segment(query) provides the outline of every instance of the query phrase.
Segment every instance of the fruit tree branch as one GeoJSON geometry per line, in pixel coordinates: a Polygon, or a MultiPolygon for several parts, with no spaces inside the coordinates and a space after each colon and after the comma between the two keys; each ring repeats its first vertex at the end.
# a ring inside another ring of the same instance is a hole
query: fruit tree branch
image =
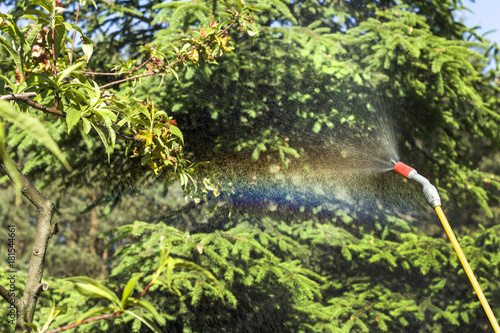
{"type": "MultiPolygon", "coordinates": [[[[45,257],[49,239],[53,232],[51,222],[54,206],[53,202],[43,196],[36,188],[20,171],[16,169],[21,181],[21,192],[37,209],[38,214],[36,220],[36,232],[32,250],[25,288],[22,299],[18,303],[18,315],[16,325],[16,331],[21,331],[26,329],[25,323],[32,323],[38,297],[41,291],[45,289],[45,284],[41,284],[42,274],[43,274],[45,257]]],[[[0,168],[8,175],[11,180],[15,177],[7,167],[0,161],[0,168]]]]}

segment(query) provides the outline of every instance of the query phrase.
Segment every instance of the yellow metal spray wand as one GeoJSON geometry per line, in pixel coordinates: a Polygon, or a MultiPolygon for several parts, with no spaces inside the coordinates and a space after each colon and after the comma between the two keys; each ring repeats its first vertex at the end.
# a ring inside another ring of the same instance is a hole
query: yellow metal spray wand
{"type": "Polygon", "coordinates": [[[423,185],[423,191],[426,198],[429,203],[435,210],[454,248],[471,283],[495,332],[496,333],[500,333],[500,327],[480,286],[462,250],[444,213],[441,207],[441,200],[436,188],[424,177],[418,174],[416,170],[401,162],[392,161],[395,165],[394,170],[406,178],[416,181],[423,185]]]}

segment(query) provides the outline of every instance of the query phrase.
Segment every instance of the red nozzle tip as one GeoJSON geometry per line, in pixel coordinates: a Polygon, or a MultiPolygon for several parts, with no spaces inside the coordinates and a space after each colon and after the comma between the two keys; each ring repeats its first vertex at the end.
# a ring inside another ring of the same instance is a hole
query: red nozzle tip
{"type": "Polygon", "coordinates": [[[395,171],[406,178],[408,177],[408,174],[415,169],[401,162],[397,162],[394,168],[394,172],[395,171]]]}

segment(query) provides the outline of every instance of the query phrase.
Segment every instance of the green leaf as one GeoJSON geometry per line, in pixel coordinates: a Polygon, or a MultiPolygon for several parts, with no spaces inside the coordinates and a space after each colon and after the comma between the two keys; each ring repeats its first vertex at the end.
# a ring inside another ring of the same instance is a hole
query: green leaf
{"type": "Polygon", "coordinates": [[[166,283],[170,291],[172,291],[171,285],[172,275],[174,269],[176,265],[177,260],[171,257],[168,257],[166,263],[166,279],[165,277],[166,283]]]}
{"type": "Polygon", "coordinates": [[[112,121],[109,117],[105,117],[103,118],[105,126],[108,130],[109,135],[111,143],[111,150],[113,153],[114,149],[116,140],[116,135],[115,131],[112,126],[112,121]]]}
{"type": "Polygon", "coordinates": [[[19,53],[15,51],[11,45],[3,38],[5,37],[0,36],[0,45],[4,47],[10,55],[15,64],[21,73],[22,75],[23,73],[23,65],[21,57],[19,53]]]}
{"type": "Polygon", "coordinates": [[[36,26],[32,26],[32,30],[28,33],[28,35],[25,40],[25,44],[23,47],[26,53],[27,53],[31,52],[33,44],[36,40],[36,38],[38,34],[43,27],[43,24],[37,24],[36,26]]]}
{"type": "Polygon", "coordinates": [[[27,323],[25,322],[24,324],[34,330],[38,333],[40,333],[40,331],[37,325],[32,323],[27,323]]]}
{"type": "Polygon", "coordinates": [[[152,331],[157,333],[161,333],[161,330],[151,321],[143,315],[139,313],[135,313],[135,312],[129,310],[125,310],[124,313],[128,314],[138,319],[149,327],[152,331]]]}
{"type": "Polygon", "coordinates": [[[113,312],[115,308],[111,307],[96,307],[87,311],[79,317],[76,321],[77,323],[101,313],[106,312],[113,312]]]}
{"type": "Polygon", "coordinates": [[[141,300],[134,303],[135,306],[138,306],[144,309],[153,315],[155,319],[158,323],[160,323],[164,322],[164,320],[160,315],[155,307],[150,303],[146,301],[141,300]]]}
{"type": "Polygon", "coordinates": [[[322,126],[322,122],[318,121],[316,122],[315,123],[313,127],[313,132],[315,133],[319,133],[321,130],[322,126]]]}
{"type": "MultiPolygon", "coordinates": [[[[83,6],[85,6],[87,2],[87,0],[79,0],[80,4],[83,6]]],[[[97,6],[95,1],[93,0],[89,0],[89,2],[93,4],[93,5],[97,10],[97,6]]]]}
{"type": "Polygon", "coordinates": [[[16,89],[15,83],[14,85],[7,77],[6,77],[0,74],[0,80],[1,80],[5,83],[11,88],[14,90],[15,89],[16,89]]]}
{"type": "Polygon", "coordinates": [[[77,31],[81,36],[83,40],[82,46],[82,50],[86,56],[87,57],[86,61],[88,62],[93,52],[93,44],[91,40],[87,37],[84,34],[82,30],[78,25],[66,22],[62,22],[68,31],[73,29],[77,31]]]}
{"type": "Polygon", "coordinates": [[[85,39],[84,37],[84,43],[82,43],[82,50],[87,58],[87,62],[89,61],[91,56],[93,53],[93,46],[92,42],[88,39],[85,39]]]}
{"type": "Polygon", "coordinates": [[[110,290],[106,288],[106,290],[103,289],[91,284],[79,283],[75,283],[74,286],[77,291],[82,295],[88,298],[99,298],[107,300],[113,303],[114,299],[114,298],[110,296],[110,290]]]}
{"type": "Polygon", "coordinates": [[[59,148],[57,144],[39,120],[30,116],[26,113],[18,112],[9,107],[0,107],[0,115],[3,119],[12,123],[30,135],[52,152],[63,164],[66,168],[66,169],[71,171],[72,169],[59,148]]]}
{"type": "Polygon", "coordinates": [[[68,112],[66,116],[66,120],[68,128],[68,132],[69,134],[71,130],[73,126],[74,126],[79,122],[81,115],[81,111],[71,108],[68,112]]]}
{"type": "Polygon", "coordinates": [[[54,9],[51,0],[34,0],[32,4],[37,5],[45,9],[51,15],[55,14],[54,13],[54,9]]]}
{"type": "Polygon", "coordinates": [[[349,261],[353,260],[352,259],[352,257],[351,253],[348,248],[344,246],[341,251],[344,258],[348,260],[349,261]]]}
{"type": "Polygon", "coordinates": [[[49,15],[42,11],[37,9],[26,9],[24,10],[14,14],[13,15],[14,18],[22,18],[29,19],[34,21],[38,21],[42,26],[47,25],[49,24],[50,20],[50,19],[49,15]]]}
{"type": "Polygon", "coordinates": [[[100,137],[105,147],[106,151],[108,155],[108,163],[110,162],[110,158],[111,150],[109,145],[108,140],[106,136],[102,130],[97,125],[92,122],[91,123],[92,127],[96,130],[100,137]]]}
{"type": "MultiPolygon", "coordinates": [[[[67,33],[66,27],[62,24],[58,23],[55,27],[54,36],[55,37],[54,44],[54,51],[56,58],[58,58],[62,49],[64,48],[64,44],[66,39],[67,33]]],[[[61,21],[62,17],[56,17],[57,21],[61,21]]],[[[51,39],[52,34],[49,34],[49,43],[51,39]]]]}
{"type": "Polygon", "coordinates": [[[176,71],[172,68],[170,70],[174,76],[175,76],[177,81],[180,82],[179,77],[176,71]]]}
{"type": "Polygon", "coordinates": [[[76,63],[67,68],[58,75],[57,80],[57,84],[61,83],[63,79],[69,75],[75,70],[83,65],[83,62],[80,62],[76,63]]]}
{"type": "Polygon", "coordinates": [[[3,18],[2,22],[4,22],[0,28],[0,30],[2,30],[18,45],[23,46],[25,43],[25,39],[24,35],[19,29],[16,23],[12,18],[12,16],[3,14],[0,13],[0,18],[3,18]]]}
{"type": "Polygon", "coordinates": [[[125,304],[129,296],[130,296],[134,289],[137,282],[141,277],[141,274],[137,274],[137,275],[131,278],[128,282],[123,292],[122,296],[122,300],[121,302],[122,308],[125,308],[125,304]]]}
{"type": "Polygon", "coordinates": [[[89,120],[85,118],[81,118],[82,120],[82,125],[84,133],[84,134],[88,134],[90,131],[92,126],[90,121],[89,120]]]}
{"type": "Polygon", "coordinates": [[[248,35],[251,37],[257,36],[256,35],[260,32],[258,31],[247,30],[248,35]]]}
{"type": "Polygon", "coordinates": [[[53,300],[51,311],[48,318],[46,322],[43,326],[42,328],[42,332],[44,332],[47,330],[51,323],[54,319],[58,315],[62,313],[63,314],[67,312],[67,309],[62,307],[56,307],[56,303],[54,298],[52,296],[52,302],[53,300]]]}
{"type": "Polygon", "coordinates": [[[177,126],[171,125],[170,125],[169,129],[172,134],[180,138],[183,144],[184,144],[183,135],[179,128],[177,126]]]}
{"type": "Polygon", "coordinates": [[[106,299],[110,301],[119,306],[120,305],[120,301],[116,295],[116,294],[97,281],[93,279],[83,276],[79,276],[75,277],[71,277],[66,279],[74,283],[74,284],[79,293],[90,298],[99,298],[106,299]]]}

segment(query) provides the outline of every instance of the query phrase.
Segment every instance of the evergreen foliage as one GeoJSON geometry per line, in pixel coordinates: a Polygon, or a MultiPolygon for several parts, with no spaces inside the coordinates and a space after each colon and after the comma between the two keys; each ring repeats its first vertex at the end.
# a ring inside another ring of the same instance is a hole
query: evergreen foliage
{"type": "MultiPolygon", "coordinates": [[[[59,231],[50,242],[44,279],[51,287],[40,295],[33,328],[50,323],[50,330],[100,315],[103,319],[78,326],[78,332],[168,331],[293,332],[488,332],[490,325],[451,246],[426,210],[417,205],[409,217],[387,202],[324,198],[306,198],[307,194],[273,200],[274,192],[252,196],[245,190],[259,191],[258,182],[272,182],[276,189],[289,184],[281,180],[295,170],[318,173],[315,157],[341,154],[345,128],[357,128],[367,139],[375,135],[373,118],[386,113],[391,127],[395,125],[403,159],[432,177],[461,227],[457,232],[462,247],[496,315],[500,318],[500,228],[495,223],[498,213],[499,176],[498,151],[500,143],[498,69],[484,70],[491,59],[498,59],[498,48],[456,20],[453,11],[463,8],[460,0],[432,1],[294,1],[276,0],[236,1],[231,5],[215,1],[171,2],[126,0],[118,2],[95,1],[79,7],[79,24],[74,26],[77,5],[66,5],[66,12],[56,16],[52,1],[37,1],[44,8],[15,4],[14,16],[2,15],[0,54],[10,61],[0,63],[0,94],[37,91],[36,103],[66,111],[63,117],[29,108],[21,100],[13,104],[19,114],[40,121],[63,152],[58,156],[74,167],[71,173],[37,140],[44,137],[7,124],[1,136],[2,161],[7,160],[4,145],[12,158],[55,202],[59,231]],[[38,45],[50,54],[50,33],[36,41],[45,26],[56,28],[59,76],[36,53],[38,45]],[[99,72],[118,73],[129,79],[141,70],[150,75],[107,87],[117,78],[90,74],[99,72]],[[73,54],[62,36],[72,36],[72,29],[85,35],[73,54]],[[18,29],[17,18],[32,18],[35,30],[18,29]],[[15,66],[26,73],[27,80],[17,80],[15,66]],[[184,203],[184,194],[195,199],[184,203]]],[[[34,209],[16,199],[14,193],[4,182],[0,189],[1,240],[6,238],[4,226],[14,221],[19,229],[18,290],[24,289],[33,233],[34,209]]],[[[406,199],[413,188],[409,184],[397,194],[406,199]]],[[[10,329],[1,323],[0,333],[10,329]]]]}

